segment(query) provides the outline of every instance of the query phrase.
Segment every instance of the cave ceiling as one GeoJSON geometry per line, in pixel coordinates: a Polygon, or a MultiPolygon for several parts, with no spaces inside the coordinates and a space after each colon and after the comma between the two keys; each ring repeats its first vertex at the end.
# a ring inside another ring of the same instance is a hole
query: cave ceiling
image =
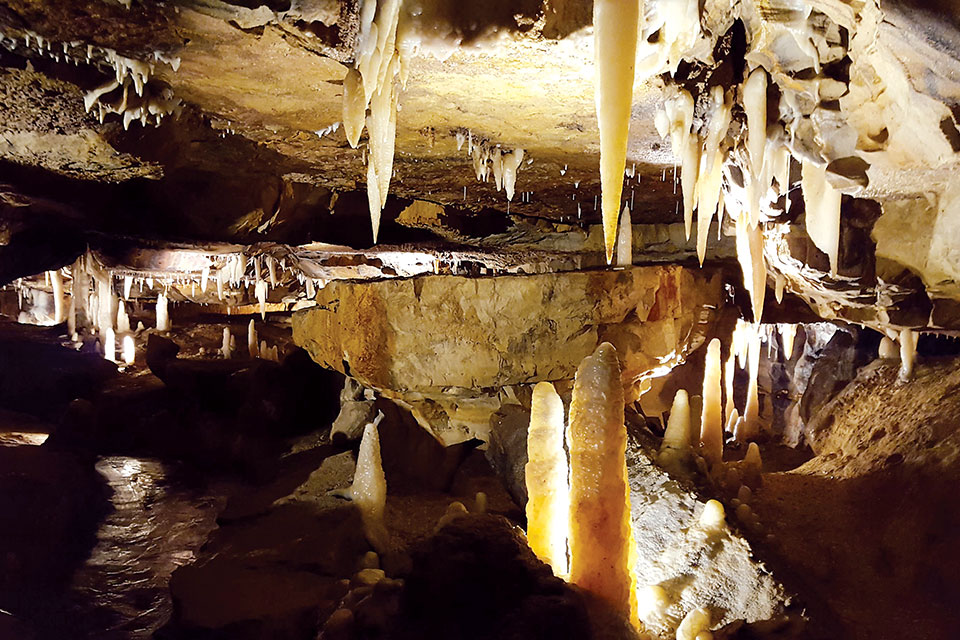
{"type": "MultiPolygon", "coordinates": [[[[0,5],[0,247],[32,272],[72,260],[83,243],[139,242],[333,244],[362,249],[372,245],[365,190],[370,147],[366,131],[355,149],[348,142],[343,109],[345,76],[358,59],[362,2],[294,0],[283,2],[47,0],[1,0],[0,5]]],[[[678,63],[634,83],[622,200],[631,208],[635,234],[649,239],[684,221],[678,156],[656,126],[657,113],[679,89],[695,95],[698,115],[711,86],[737,88],[749,68],[761,65],[771,74],[769,95],[804,116],[789,124],[786,106],[767,113],[769,130],[791,129],[793,161],[815,156],[826,164],[829,182],[843,193],[838,273],[797,222],[804,208],[797,188],[769,206],[763,246],[769,288],[800,296],[819,315],[883,328],[907,326],[949,331],[960,328],[960,198],[957,193],[960,86],[960,13],[948,2],[745,1],[705,3],[697,40],[685,49],[674,45],[678,63]],[[790,68],[795,47],[782,44],[782,28],[803,35],[796,42],[823,43],[813,68],[790,68]],[[821,102],[804,104],[815,81],[821,102]]],[[[600,266],[600,138],[596,113],[593,8],[588,0],[406,2],[419,46],[400,73],[392,179],[379,243],[388,245],[590,254],[578,266],[600,266]],[[476,155],[524,150],[511,201],[490,176],[478,181],[476,155]],[[411,212],[410,202],[433,203],[411,212]]],[[[649,250],[635,248],[635,260],[692,262],[693,240],[649,250]]],[[[731,221],[724,220],[722,241],[710,240],[706,259],[734,265],[731,221]]],[[[729,138],[743,137],[744,110],[735,102],[729,138]]],[[[4,281],[29,273],[3,266],[4,281]]],[[[657,29],[640,46],[657,46],[657,29]]],[[[727,212],[738,204],[728,195],[727,212]]]]}

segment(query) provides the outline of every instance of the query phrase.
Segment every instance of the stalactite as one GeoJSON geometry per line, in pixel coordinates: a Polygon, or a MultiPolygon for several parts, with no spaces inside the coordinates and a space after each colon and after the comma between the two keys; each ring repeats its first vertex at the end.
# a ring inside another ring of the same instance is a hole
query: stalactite
{"type": "Polygon", "coordinates": [[[528,495],[526,507],[527,525],[527,538],[530,547],[539,558],[552,567],[557,576],[566,576],[568,571],[567,558],[567,542],[569,526],[569,494],[567,457],[564,448],[564,410],[562,402],[551,382],[540,382],[534,387],[531,404],[531,413],[527,439],[528,462],[525,467],[525,478],[528,495]]]}
{"type": "Polygon", "coordinates": [[[123,296],[125,300],[129,300],[132,288],[133,279],[129,274],[124,277],[124,283],[123,296]]]}
{"type": "Polygon", "coordinates": [[[515,189],[517,173],[524,156],[524,150],[521,148],[517,148],[512,153],[502,155],[503,173],[503,183],[508,201],[512,201],[515,189]]]}
{"type": "Polygon", "coordinates": [[[636,622],[636,583],[630,560],[633,545],[625,458],[626,436],[624,425],[624,404],[620,368],[614,346],[603,342],[594,353],[583,360],[576,373],[571,405],[567,438],[570,454],[570,581],[603,599],[636,622]]]}
{"type": "Polygon", "coordinates": [[[629,207],[625,205],[620,215],[617,245],[617,266],[622,267],[626,267],[631,266],[633,261],[632,238],[632,229],[631,216],[629,207]]]}
{"type": "Polygon", "coordinates": [[[710,464],[714,465],[722,461],[723,447],[723,423],[721,401],[721,383],[720,340],[714,337],[709,344],[707,349],[703,382],[701,428],[699,436],[701,451],[710,464]]]}
{"type": "Polygon", "coordinates": [[[780,335],[783,348],[783,355],[784,361],[789,361],[792,355],[793,351],[797,328],[797,324],[778,324],[778,330],[780,335]]]}
{"type": "Polygon", "coordinates": [[[763,228],[759,225],[752,227],[746,213],[742,211],[736,216],[736,240],[737,258],[743,274],[744,285],[750,296],[754,322],[759,323],[761,318],[766,288],[766,267],[763,255],[763,228]]]}
{"type": "Polygon", "coordinates": [[[724,92],[722,86],[716,85],[711,89],[710,96],[709,119],[707,126],[707,136],[703,152],[700,158],[700,167],[698,173],[696,190],[698,223],[697,250],[699,262],[703,265],[710,225],[717,210],[720,198],[722,179],[723,155],[720,150],[720,145],[729,128],[731,116],[731,106],[725,102],[724,92]]]}
{"type": "Polygon", "coordinates": [[[600,141],[601,204],[606,258],[608,264],[612,262],[619,214],[633,94],[634,72],[639,22],[639,7],[637,2],[620,0],[595,0],[594,5],[595,63],[597,71],[596,101],[600,141]]]}
{"type": "Polygon", "coordinates": [[[265,319],[267,291],[267,282],[261,279],[257,279],[255,286],[255,296],[258,302],[261,319],[265,319]]]}
{"type": "Polygon", "coordinates": [[[806,230],[814,245],[828,255],[831,276],[837,276],[839,241],[841,194],[827,182],[825,167],[818,166],[808,161],[802,161],[801,180],[805,211],[806,230]]]}

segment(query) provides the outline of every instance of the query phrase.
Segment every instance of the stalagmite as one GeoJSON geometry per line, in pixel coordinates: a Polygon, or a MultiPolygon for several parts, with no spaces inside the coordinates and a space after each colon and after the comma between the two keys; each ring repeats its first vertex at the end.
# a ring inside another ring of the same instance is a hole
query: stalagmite
{"type": "Polygon", "coordinates": [[[135,347],[135,343],[132,335],[126,334],[122,340],[122,357],[125,364],[130,365],[135,362],[135,355],[136,351],[135,347]]]}
{"type": "Polygon", "coordinates": [[[248,330],[247,334],[248,340],[248,352],[251,358],[255,358],[259,357],[259,351],[257,339],[257,333],[254,321],[252,318],[248,325],[248,330]]]}
{"type": "Polygon", "coordinates": [[[617,244],[617,266],[622,267],[626,267],[632,265],[633,258],[632,245],[632,228],[631,217],[629,207],[625,205],[620,216],[618,237],[617,244]]]}
{"type": "Polygon", "coordinates": [[[157,296],[156,309],[156,326],[157,330],[162,332],[169,331],[171,327],[168,311],[168,300],[166,295],[162,292],[157,296]]]}
{"type": "Polygon", "coordinates": [[[615,347],[604,342],[580,364],[576,373],[571,402],[567,440],[570,454],[570,581],[604,599],[617,610],[629,615],[632,621],[637,621],[635,579],[630,561],[633,546],[625,456],[626,432],[624,425],[624,403],[620,368],[615,347]]]}
{"type": "Polygon", "coordinates": [[[526,507],[527,525],[527,538],[530,547],[539,558],[552,567],[557,576],[566,576],[568,570],[567,561],[567,541],[569,525],[569,494],[567,457],[564,448],[564,410],[562,401],[551,383],[542,381],[534,387],[531,404],[531,414],[527,440],[528,461],[525,467],[525,478],[528,495],[526,507]]]}
{"type": "Polygon", "coordinates": [[[759,482],[760,475],[762,471],[762,461],[759,447],[755,442],[751,442],[748,447],[742,465],[744,479],[748,481],[748,484],[756,486],[759,482]]]}
{"type": "Polygon", "coordinates": [[[360,511],[366,536],[373,548],[382,553],[388,549],[389,536],[383,521],[387,489],[385,475],[382,467],[378,426],[384,415],[380,412],[375,420],[367,424],[364,430],[357,457],[356,469],[352,486],[349,495],[360,511]]]}
{"type": "Polygon", "coordinates": [[[600,169],[602,200],[601,204],[607,264],[612,263],[627,150],[628,133],[632,103],[635,65],[639,20],[639,3],[631,0],[595,0],[594,7],[595,58],[597,85],[595,89],[598,123],[600,134],[600,169]]]}
{"type": "Polygon", "coordinates": [[[232,339],[231,332],[229,327],[225,327],[223,330],[223,338],[220,352],[224,359],[230,359],[232,355],[232,339]]]}
{"type": "Polygon", "coordinates": [[[48,272],[52,288],[54,305],[54,322],[58,324],[64,321],[66,317],[66,308],[64,294],[63,281],[59,270],[53,270],[48,272]]]}
{"type": "Polygon", "coordinates": [[[269,349],[265,340],[261,340],[259,343],[258,354],[263,359],[269,359],[269,349]]]}
{"type": "Polygon", "coordinates": [[[710,532],[717,532],[723,530],[726,525],[724,506],[718,501],[712,499],[707,501],[699,517],[697,525],[703,530],[710,532]]]}
{"type": "Polygon", "coordinates": [[[907,380],[911,377],[916,356],[917,343],[919,336],[913,330],[904,328],[900,330],[899,340],[901,365],[899,373],[900,379],[907,380]]]}
{"type": "Polygon", "coordinates": [[[688,450],[692,444],[692,440],[689,399],[687,391],[680,389],[675,394],[660,450],[661,455],[669,449],[688,450]]]}
{"type": "Polygon", "coordinates": [[[728,356],[724,364],[724,383],[725,405],[724,412],[725,420],[729,421],[730,416],[732,412],[736,411],[734,396],[734,387],[735,367],[736,349],[735,338],[730,344],[728,356]]]}
{"type": "Polygon", "coordinates": [[[826,180],[826,169],[806,160],[802,162],[801,183],[805,209],[806,231],[816,247],[828,255],[831,275],[837,276],[840,220],[841,193],[833,188],[826,180]]]}
{"type": "Polygon", "coordinates": [[[676,640],[706,640],[703,633],[706,632],[708,637],[712,638],[712,634],[709,633],[710,623],[710,616],[709,611],[705,608],[701,607],[688,612],[677,628],[676,633],[676,640]]]}
{"type": "Polygon", "coordinates": [[[124,302],[119,300],[116,324],[118,333],[122,335],[131,332],[129,317],[126,311],[124,302]]]}
{"type": "Polygon", "coordinates": [[[884,336],[881,341],[879,347],[879,357],[882,359],[892,359],[899,358],[899,349],[896,342],[887,336],[884,336]]]}
{"type": "Polygon", "coordinates": [[[760,338],[759,325],[753,325],[754,334],[750,337],[748,352],[748,370],[749,380],[744,419],[744,427],[742,431],[742,439],[738,433],[738,438],[741,442],[756,436],[759,426],[759,408],[758,385],[759,363],[761,345],[760,338]]]}
{"type": "Polygon", "coordinates": [[[703,380],[701,429],[699,434],[701,450],[705,458],[712,464],[716,464],[722,461],[723,447],[723,423],[721,399],[721,386],[720,343],[719,339],[715,338],[710,341],[706,354],[704,378],[703,380]]]}
{"type": "Polygon", "coordinates": [[[116,339],[114,330],[110,327],[107,327],[104,331],[102,336],[104,353],[104,358],[108,360],[115,361],[116,359],[116,339]]]}

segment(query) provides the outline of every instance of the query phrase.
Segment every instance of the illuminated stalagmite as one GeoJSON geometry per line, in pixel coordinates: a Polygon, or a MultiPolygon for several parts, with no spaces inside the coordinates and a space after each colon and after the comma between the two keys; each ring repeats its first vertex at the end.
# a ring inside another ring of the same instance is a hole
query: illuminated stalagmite
{"type": "Polygon", "coordinates": [[[360,444],[353,483],[348,494],[361,512],[365,533],[369,542],[377,551],[382,552],[388,548],[389,538],[383,519],[387,489],[385,475],[382,467],[378,426],[383,417],[381,412],[374,421],[366,425],[360,444]]]}
{"type": "Polygon", "coordinates": [[[721,400],[721,386],[720,343],[719,339],[715,338],[709,343],[706,356],[702,400],[703,400],[700,436],[701,452],[712,465],[722,461],[723,445],[723,418],[721,400]]]}
{"type": "Polygon", "coordinates": [[[594,5],[594,16],[596,80],[596,100],[600,142],[601,206],[607,264],[612,261],[616,239],[627,147],[627,140],[632,103],[639,16],[639,3],[633,0],[595,0],[594,5]]]}
{"type": "Polygon", "coordinates": [[[568,439],[570,458],[570,581],[604,599],[617,609],[637,620],[635,582],[630,561],[633,546],[625,456],[626,434],[624,423],[624,402],[620,368],[615,348],[610,343],[602,343],[593,354],[583,360],[576,373],[569,418],[568,439]]]}
{"type": "Polygon", "coordinates": [[[551,383],[541,382],[534,387],[532,398],[530,422],[527,439],[528,461],[525,468],[525,478],[528,495],[526,507],[528,544],[539,558],[553,567],[555,574],[563,576],[567,575],[567,542],[569,523],[569,496],[567,456],[564,447],[564,411],[562,401],[551,383]]]}

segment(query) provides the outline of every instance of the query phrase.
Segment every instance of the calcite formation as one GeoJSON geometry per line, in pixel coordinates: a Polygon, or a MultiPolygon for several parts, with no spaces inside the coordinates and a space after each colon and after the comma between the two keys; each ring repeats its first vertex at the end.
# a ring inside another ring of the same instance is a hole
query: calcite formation
{"type": "Polygon", "coordinates": [[[531,549],[539,558],[552,567],[556,575],[565,576],[568,570],[567,543],[570,517],[569,468],[564,442],[565,424],[563,402],[550,382],[540,382],[533,388],[527,443],[528,461],[525,468],[525,479],[528,498],[526,506],[527,526],[527,539],[531,549]]]}
{"type": "Polygon", "coordinates": [[[616,350],[608,343],[604,343],[578,367],[572,395],[567,439],[570,451],[570,582],[602,598],[617,610],[635,621],[637,614],[636,578],[633,572],[634,543],[630,517],[630,498],[625,457],[626,439],[623,410],[624,402],[616,350]]]}

